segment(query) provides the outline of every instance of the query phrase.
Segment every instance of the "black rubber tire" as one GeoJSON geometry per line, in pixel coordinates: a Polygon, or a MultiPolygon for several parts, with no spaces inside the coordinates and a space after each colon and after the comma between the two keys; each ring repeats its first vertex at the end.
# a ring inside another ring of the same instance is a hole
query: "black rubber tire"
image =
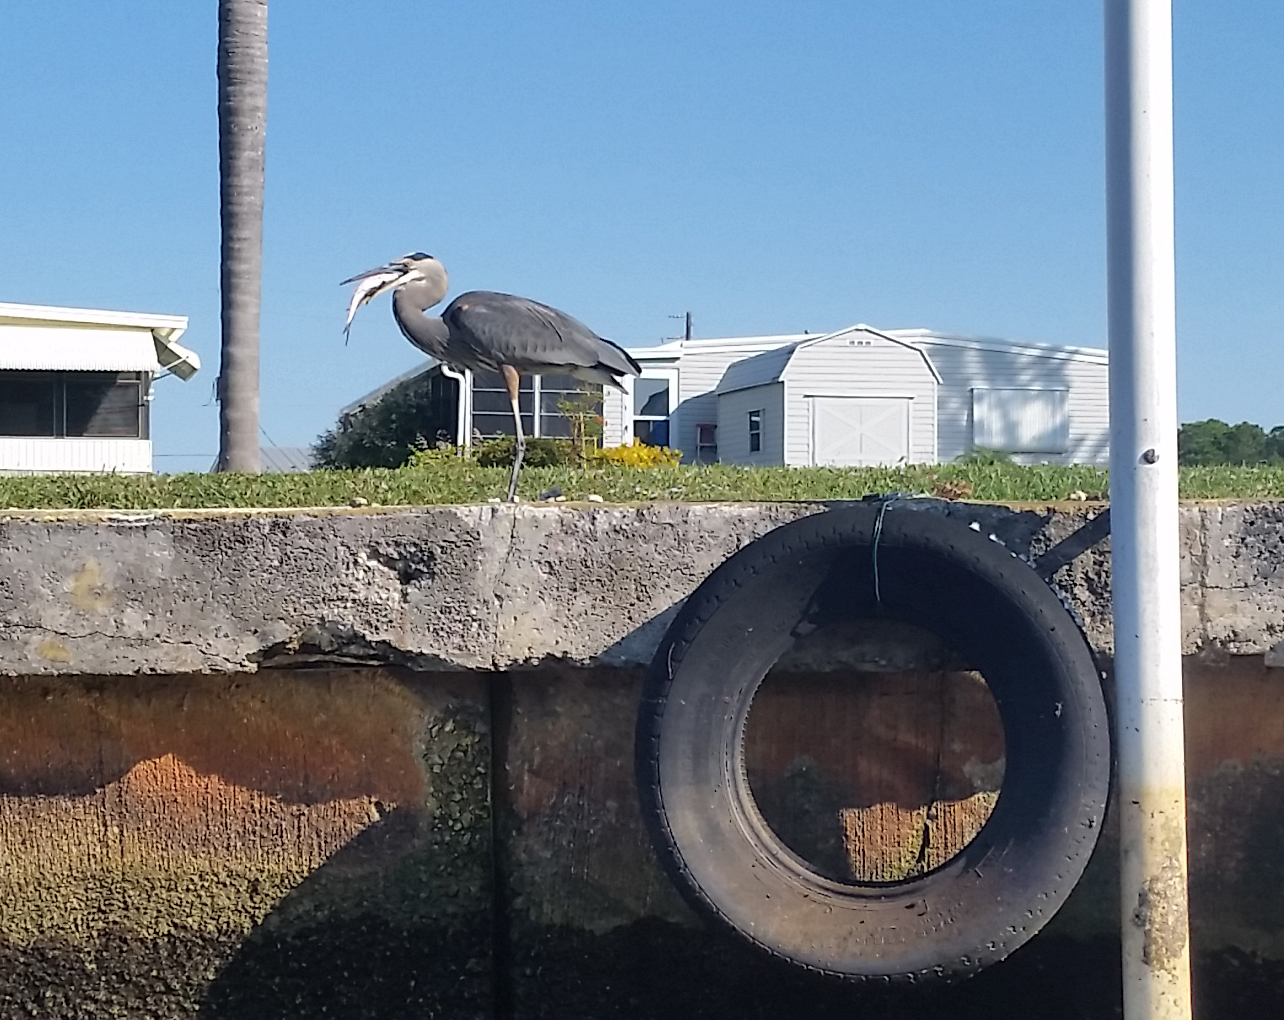
{"type": "Polygon", "coordinates": [[[965,976],[1002,959],[1032,937],[1057,912],[1082,874],[1099,835],[1110,783],[1110,729],[1097,669],[1083,634],[1045,582],[1001,544],[940,513],[893,505],[865,504],[828,511],[785,525],[744,548],[715,571],[687,601],[660,644],[646,680],[637,727],[637,776],[644,815],[665,870],[697,911],[772,954],[810,969],[855,980],[909,981],[965,976]],[[762,819],[749,792],[742,751],[745,720],[760,680],[791,643],[798,624],[840,616],[893,618],[934,630],[985,676],[1002,720],[1006,760],[1001,792],[987,824],[958,855],[922,877],[891,884],[853,885],[825,879],[783,845],[762,819]],[[877,570],[872,552],[878,527],[877,570]]]}

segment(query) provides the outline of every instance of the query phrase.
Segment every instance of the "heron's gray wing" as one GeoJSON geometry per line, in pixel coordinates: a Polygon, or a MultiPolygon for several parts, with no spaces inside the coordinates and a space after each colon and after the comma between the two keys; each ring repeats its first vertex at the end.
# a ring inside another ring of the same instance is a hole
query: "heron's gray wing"
{"type": "Polygon", "coordinates": [[[443,319],[449,327],[452,341],[464,343],[477,360],[498,364],[508,364],[520,371],[536,372],[559,368],[603,368],[615,374],[637,374],[639,370],[633,360],[616,345],[600,337],[578,320],[559,310],[529,299],[495,292],[473,291],[457,297],[443,313],[443,319]]]}

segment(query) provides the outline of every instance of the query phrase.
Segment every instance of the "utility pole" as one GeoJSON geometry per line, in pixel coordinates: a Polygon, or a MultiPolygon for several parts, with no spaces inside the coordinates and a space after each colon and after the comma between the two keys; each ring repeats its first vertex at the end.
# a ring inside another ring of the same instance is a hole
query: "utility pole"
{"type": "Polygon", "coordinates": [[[1104,0],[1105,48],[1112,573],[1120,830],[1124,1015],[1127,1020],[1189,1020],[1191,1013],[1178,525],[1171,0],[1104,0]]]}
{"type": "MultiPolygon", "coordinates": [[[[685,331],[683,339],[689,342],[692,338],[692,314],[689,310],[684,316],[676,315],[670,315],[669,318],[676,319],[680,319],[685,318],[685,331]]],[[[667,337],[666,340],[680,339],[675,337],[667,337]]]]}

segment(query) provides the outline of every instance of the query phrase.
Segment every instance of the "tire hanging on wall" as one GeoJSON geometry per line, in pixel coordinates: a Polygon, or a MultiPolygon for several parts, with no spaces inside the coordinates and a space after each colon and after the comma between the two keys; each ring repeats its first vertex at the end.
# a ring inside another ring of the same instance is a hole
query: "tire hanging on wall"
{"type": "Polygon", "coordinates": [[[645,684],[636,733],[637,775],[643,812],[664,868],[695,910],[776,956],[817,971],[850,979],[914,980],[968,975],[1007,956],[1035,934],[1066,900],[1087,864],[1101,827],[1110,781],[1110,727],[1097,672],[1086,639],[1057,597],[1026,563],[962,522],[906,504],[870,503],[823,512],[783,526],[747,546],[720,566],[687,601],[660,644],[645,684]],[[823,876],[787,848],[764,821],[750,793],[743,755],[745,722],[758,684],[795,638],[817,625],[843,618],[888,618],[932,630],[985,677],[1001,718],[1007,762],[995,809],[976,837],[946,863],[922,876],[891,883],[847,884],[823,876]]]}

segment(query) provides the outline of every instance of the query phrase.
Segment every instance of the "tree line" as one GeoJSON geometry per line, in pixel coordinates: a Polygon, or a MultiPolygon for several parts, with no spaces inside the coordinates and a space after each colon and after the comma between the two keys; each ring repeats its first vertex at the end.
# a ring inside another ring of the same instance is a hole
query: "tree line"
{"type": "Polygon", "coordinates": [[[1247,422],[1231,425],[1216,418],[1182,425],[1178,434],[1178,463],[1185,466],[1231,465],[1240,466],[1276,465],[1284,464],[1284,425],[1274,427],[1268,432],[1258,425],[1247,422]]]}

